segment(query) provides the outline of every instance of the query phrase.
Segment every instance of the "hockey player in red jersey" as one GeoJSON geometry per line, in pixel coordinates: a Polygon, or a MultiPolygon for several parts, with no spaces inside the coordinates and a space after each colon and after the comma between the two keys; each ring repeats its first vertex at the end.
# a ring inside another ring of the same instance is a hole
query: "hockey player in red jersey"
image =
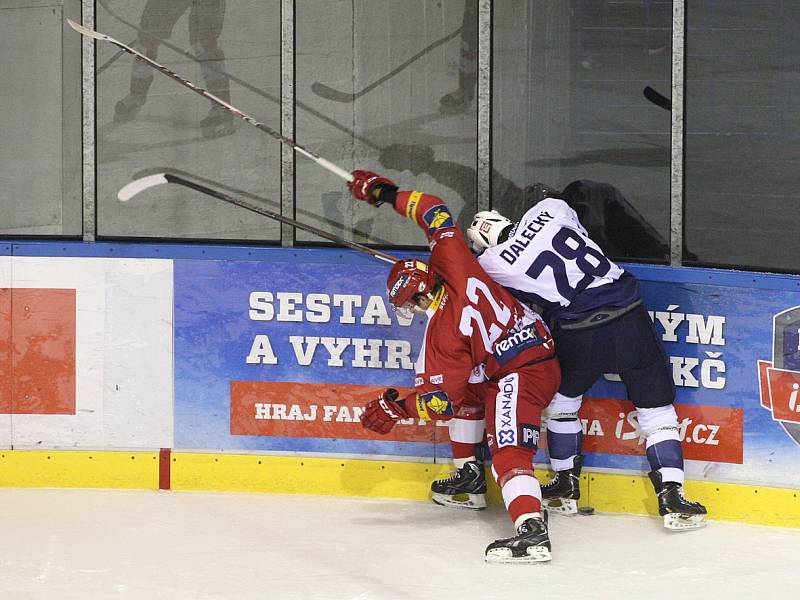
{"type": "Polygon", "coordinates": [[[368,171],[354,171],[349,188],[354,197],[375,206],[388,202],[400,214],[415,221],[426,232],[432,250],[429,262],[412,259],[396,262],[387,279],[389,301],[399,313],[424,312],[429,318],[416,367],[415,391],[403,398],[392,388],[367,405],[361,419],[364,428],[384,434],[390,432],[397,421],[410,417],[428,420],[450,420],[460,410],[470,384],[476,385],[485,407],[487,438],[492,457],[492,472],[500,488],[517,535],[490,543],[485,552],[486,562],[526,563],[550,560],[550,542],[541,507],[541,489],[534,475],[532,462],[538,443],[541,413],[559,387],[560,373],[550,333],[540,316],[521,303],[487,276],[472,254],[442,199],[420,192],[400,191],[392,181],[368,171]]]}

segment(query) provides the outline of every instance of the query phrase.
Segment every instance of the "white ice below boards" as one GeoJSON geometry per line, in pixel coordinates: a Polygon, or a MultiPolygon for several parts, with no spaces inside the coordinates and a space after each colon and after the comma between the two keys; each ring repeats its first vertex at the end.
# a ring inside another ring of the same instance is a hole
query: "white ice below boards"
{"type": "Polygon", "coordinates": [[[659,518],[602,514],[550,517],[553,562],[529,565],[487,565],[482,557],[485,546],[494,539],[510,535],[512,525],[499,506],[478,512],[443,508],[432,503],[263,494],[103,490],[0,489],[0,510],[4,516],[0,547],[0,599],[216,599],[413,600],[613,598],[676,599],[795,598],[797,589],[794,565],[800,550],[800,530],[760,527],[711,521],[704,530],[681,533],[666,532],[659,518]]]}

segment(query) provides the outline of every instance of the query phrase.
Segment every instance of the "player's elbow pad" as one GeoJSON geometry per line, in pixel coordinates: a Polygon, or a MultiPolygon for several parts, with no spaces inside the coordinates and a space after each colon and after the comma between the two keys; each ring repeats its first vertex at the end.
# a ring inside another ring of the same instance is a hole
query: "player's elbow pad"
{"type": "Polygon", "coordinates": [[[456,409],[446,393],[440,389],[435,391],[421,394],[416,394],[416,398],[408,398],[405,403],[406,409],[412,417],[416,414],[419,418],[427,421],[442,420],[447,420],[453,417],[456,409]]]}

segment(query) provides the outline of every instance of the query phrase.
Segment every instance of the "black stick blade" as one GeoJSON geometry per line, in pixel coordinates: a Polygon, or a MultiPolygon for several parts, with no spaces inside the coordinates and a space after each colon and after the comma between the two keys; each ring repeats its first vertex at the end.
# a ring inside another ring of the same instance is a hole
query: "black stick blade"
{"type": "Polygon", "coordinates": [[[646,99],[656,105],[666,110],[671,111],[672,107],[671,99],[661,94],[651,87],[647,86],[643,89],[643,94],[646,99]]]}
{"type": "Polygon", "coordinates": [[[327,86],[317,81],[311,84],[311,91],[318,96],[325,99],[337,102],[349,103],[355,101],[355,95],[346,93],[327,86]]]}

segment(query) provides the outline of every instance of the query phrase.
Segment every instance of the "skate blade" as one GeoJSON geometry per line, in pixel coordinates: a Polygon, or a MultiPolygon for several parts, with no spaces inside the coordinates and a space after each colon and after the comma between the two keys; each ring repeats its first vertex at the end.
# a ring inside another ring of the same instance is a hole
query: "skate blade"
{"type": "Polygon", "coordinates": [[[541,562],[546,562],[552,560],[551,552],[545,547],[533,547],[528,549],[528,554],[524,556],[514,556],[510,548],[495,548],[487,551],[485,557],[485,562],[492,564],[529,564],[541,562]]]}
{"type": "Polygon", "coordinates": [[[138,116],[140,112],[138,108],[129,113],[121,113],[115,112],[113,119],[113,124],[123,124],[131,122],[135,120],[138,116]]]}
{"type": "Polygon", "coordinates": [[[469,107],[469,104],[465,105],[440,105],[439,110],[440,113],[446,115],[456,115],[466,113],[469,107]]]}
{"type": "Polygon", "coordinates": [[[431,499],[435,503],[442,506],[468,509],[475,510],[483,510],[487,506],[484,494],[459,494],[454,496],[450,496],[436,493],[432,493],[431,499]]]}
{"type": "Polygon", "coordinates": [[[550,512],[560,514],[573,515],[578,513],[577,501],[573,499],[559,498],[553,498],[551,499],[543,499],[542,502],[543,506],[550,512]]]}
{"type": "Polygon", "coordinates": [[[203,127],[201,132],[204,139],[213,139],[222,137],[233,134],[235,130],[233,124],[226,124],[226,125],[214,127],[203,127]]]}
{"type": "Polygon", "coordinates": [[[664,527],[672,531],[679,531],[697,529],[707,526],[706,515],[702,514],[695,515],[693,514],[688,514],[672,513],[663,516],[664,527]]]}

